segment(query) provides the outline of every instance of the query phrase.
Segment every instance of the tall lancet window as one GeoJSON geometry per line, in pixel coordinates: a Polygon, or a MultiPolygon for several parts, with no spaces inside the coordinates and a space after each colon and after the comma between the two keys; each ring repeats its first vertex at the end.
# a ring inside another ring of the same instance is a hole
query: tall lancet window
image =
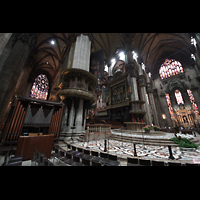
{"type": "Polygon", "coordinates": [[[47,100],[49,86],[49,82],[46,76],[47,75],[41,74],[35,79],[35,80],[32,87],[30,94],[30,97],[42,100],[47,100]]]}
{"type": "Polygon", "coordinates": [[[184,103],[181,92],[179,90],[175,90],[175,95],[178,106],[180,104],[184,104],[184,103]]]}

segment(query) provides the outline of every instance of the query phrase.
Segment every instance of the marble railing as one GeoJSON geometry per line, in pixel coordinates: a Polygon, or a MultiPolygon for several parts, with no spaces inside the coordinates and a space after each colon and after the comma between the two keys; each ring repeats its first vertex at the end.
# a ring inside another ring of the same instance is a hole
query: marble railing
{"type": "Polygon", "coordinates": [[[107,139],[111,134],[111,125],[109,124],[88,124],[86,125],[87,129],[85,134],[86,138],[86,141],[94,141],[103,139],[107,139]]]}

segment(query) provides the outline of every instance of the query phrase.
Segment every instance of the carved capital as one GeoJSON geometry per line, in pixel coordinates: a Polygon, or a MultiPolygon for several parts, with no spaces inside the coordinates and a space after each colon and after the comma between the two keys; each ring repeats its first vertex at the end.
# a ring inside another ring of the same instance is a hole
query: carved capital
{"type": "Polygon", "coordinates": [[[138,85],[141,86],[146,86],[146,81],[144,75],[139,75],[138,78],[138,85]]]}
{"type": "Polygon", "coordinates": [[[136,72],[135,65],[132,63],[128,64],[126,64],[125,68],[128,75],[129,73],[130,77],[137,77],[137,70],[136,72]]]}
{"type": "Polygon", "coordinates": [[[36,35],[37,37],[36,33],[17,33],[16,36],[17,40],[21,40],[24,44],[25,43],[29,45],[29,47],[33,47],[36,41],[36,35]]]}

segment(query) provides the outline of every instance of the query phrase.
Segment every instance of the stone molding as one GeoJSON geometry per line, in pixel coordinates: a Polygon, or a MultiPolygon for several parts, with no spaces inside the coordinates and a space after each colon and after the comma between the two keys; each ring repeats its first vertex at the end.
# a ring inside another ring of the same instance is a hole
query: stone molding
{"type": "Polygon", "coordinates": [[[60,95],[58,96],[63,96],[67,98],[76,97],[81,98],[86,100],[90,100],[90,103],[95,103],[96,101],[96,95],[89,91],[85,90],[81,88],[67,88],[69,89],[65,89],[61,90],[60,95]]]}

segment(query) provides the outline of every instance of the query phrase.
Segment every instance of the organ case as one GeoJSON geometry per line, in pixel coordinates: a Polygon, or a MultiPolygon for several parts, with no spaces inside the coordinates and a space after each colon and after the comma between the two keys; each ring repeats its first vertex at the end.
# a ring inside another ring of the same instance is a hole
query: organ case
{"type": "Polygon", "coordinates": [[[43,131],[43,134],[54,134],[54,137],[57,138],[59,137],[61,123],[64,104],[55,102],[41,100],[25,97],[20,96],[18,97],[16,96],[14,100],[8,117],[5,126],[3,130],[2,140],[7,141],[17,141],[20,135],[24,135],[26,132],[31,133],[38,132],[38,134],[43,131]]]}

